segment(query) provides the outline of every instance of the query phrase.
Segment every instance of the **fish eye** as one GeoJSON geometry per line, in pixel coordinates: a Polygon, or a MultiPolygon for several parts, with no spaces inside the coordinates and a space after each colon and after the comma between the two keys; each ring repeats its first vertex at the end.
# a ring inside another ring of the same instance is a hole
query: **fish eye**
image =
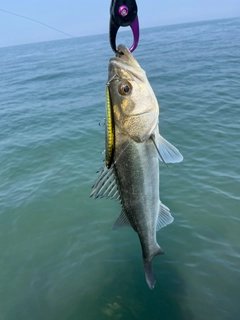
{"type": "Polygon", "coordinates": [[[118,86],[118,91],[120,95],[125,96],[129,95],[130,94],[132,90],[132,85],[128,82],[124,82],[126,83],[120,83],[119,88],[118,86]]]}

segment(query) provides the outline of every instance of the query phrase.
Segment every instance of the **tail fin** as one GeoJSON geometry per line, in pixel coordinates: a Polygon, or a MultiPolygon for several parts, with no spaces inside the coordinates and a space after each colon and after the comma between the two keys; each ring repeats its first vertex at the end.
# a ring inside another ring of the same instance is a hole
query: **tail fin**
{"type": "Polygon", "coordinates": [[[152,266],[151,262],[153,261],[144,260],[144,268],[146,281],[148,285],[151,290],[155,288],[154,287],[156,282],[156,277],[152,267],[152,266]]]}
{"type": "Polygon", "coordinates": [[[143,260],[144,266],[145,275],[146,281],[150,289],[153,290],[156,282],[156,277],[152,267],[152,258],[156,255],[165,254],[163,250],[159,247],[158,251],[156,253],[150,260],[146,259],[143,260]]]}

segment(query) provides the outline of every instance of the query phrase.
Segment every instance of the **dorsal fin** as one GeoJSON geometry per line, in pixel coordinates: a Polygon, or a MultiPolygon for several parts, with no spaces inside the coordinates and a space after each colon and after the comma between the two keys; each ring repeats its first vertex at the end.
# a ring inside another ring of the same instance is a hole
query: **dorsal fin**
{"type": "Polygon", "coordinates": [[[109,168],[108,170],[104,165],[100,170],[100,174],[93,186],[92,185],[93,190],[90,196],[91,197],[100,198],[104,197],[119,200],[121,204],[121,200],[120,195],[118,188],[115,172],[113,167],[109,168]]]}

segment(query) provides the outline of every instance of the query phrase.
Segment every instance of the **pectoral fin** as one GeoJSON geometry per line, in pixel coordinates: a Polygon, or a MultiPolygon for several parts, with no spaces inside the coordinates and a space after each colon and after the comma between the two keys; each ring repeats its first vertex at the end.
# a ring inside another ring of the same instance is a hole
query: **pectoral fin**
{"type": "Polygon", "coordinates": [[[183,159],[183,157],[176,147],[175,147],[160,135],[159,135],[156,137],[152,135],[151,138],[153,141],[157,151],[160,160],[165,163],[178,163],[182,161],[183,159]]]}
{"type": "Polygon", "coordinates": [[[174,219],[171,214],[169,208],[165,206],[165,205],[160,202],[159,207],[159,213],[156,228],[157,232],[158,231],[162,228],[172,223],[174,219]]]}

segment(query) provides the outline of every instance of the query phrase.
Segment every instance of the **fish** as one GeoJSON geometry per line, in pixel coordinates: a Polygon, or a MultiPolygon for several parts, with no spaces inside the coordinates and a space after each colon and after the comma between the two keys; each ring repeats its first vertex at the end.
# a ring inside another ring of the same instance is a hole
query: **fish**
{"type": "Polygon", "coordinates": [[[174,219],[171,214],[169,208],[162,203],[159,196],[159,161],[169,164],[182,162],[183,157],[176,147],[175,147],[160,135],[158,126],[159,118],[159,106],[156,97],[144,71],[130,51],[123,45],[119,45],[116,56],[110,59],[108,70],[108,80],[106,84],[106,108],[105,131],[105,164],[100,170],[100,174],[93,186],[91,196],[97,198],[109,198],[118,200],[121,206],[121,212],[113,226],[114,230],[127,226],[132,227],[139,237],[141,248],[146,281],[150,289],[154,288],[157,279],[152,266],[152,258],[165,253],[157,242],[156,232],[162,228],[172,223],[174,219]]]}

